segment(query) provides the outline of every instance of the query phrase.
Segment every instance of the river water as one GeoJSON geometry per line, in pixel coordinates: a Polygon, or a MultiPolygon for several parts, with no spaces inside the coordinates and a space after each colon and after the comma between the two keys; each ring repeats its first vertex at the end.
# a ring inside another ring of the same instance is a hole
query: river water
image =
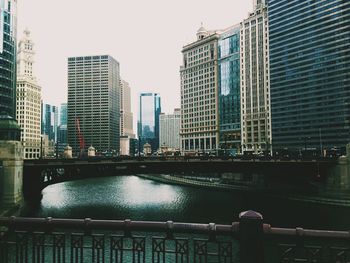
{"type": "Polygon", "coordinates": [[[265,222],[277,227],[300,227],[317,229],[340,230],[350,230],[350,207],[340,207],[297,201],[291,201],[284,198],[272,197],[262,194],[236,193],[185,186],[170,185],[156,182],[134,176],[117,176],[115,177],[96,178],[60,183],[49,186],[43,190],[43,199],[39,202],[26,202],[21,212],[21,216],[32,217],[79,218],[106,219],[121,219],[163,221],[190,222],[207,223],[211,222],[225,224],[230,224],[234,221],[238,221],[239,213],[246,210],[254,210],[262,213],[265,222]]]}

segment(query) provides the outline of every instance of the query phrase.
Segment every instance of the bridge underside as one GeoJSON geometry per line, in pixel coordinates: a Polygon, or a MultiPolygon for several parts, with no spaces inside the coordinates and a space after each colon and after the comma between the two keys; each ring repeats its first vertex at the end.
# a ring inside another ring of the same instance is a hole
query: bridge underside
{"type": "Polygon", "coordinates": [[[248,182],[254,187],[261,189],[272,187],[293,186],[297,188],[315,191],[314,187],[315,183],[319,184],[325,181],[331,167],[328,163],[316,162],[287,162],[239,161],[229,161],[159,161],[119,162],[101,163],[97,162],[71,163],[24,165],[23,190],[24,198],[41,198],[41,191],[47,186],[51,184],[67,181],[98,177],[131,175],[142,174],[149,174],[158,175],[162,174],[203,177],[230,177],[248,182]]]}

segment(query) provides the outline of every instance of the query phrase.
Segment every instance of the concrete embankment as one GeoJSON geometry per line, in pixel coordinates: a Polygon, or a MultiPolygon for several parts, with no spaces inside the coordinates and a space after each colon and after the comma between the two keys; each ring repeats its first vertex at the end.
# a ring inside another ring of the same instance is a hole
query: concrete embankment
{"type": "Polygon", "coordinates": [[[289,200],[294,201],[311,203],[323,205],[328,205],[344,207],[350,207],[350,200],[323,197],[321,196],[311,196],[299,194],[274,194],[265,190],[266,191],[259,190],[249,186],[241,185],[232,185],[219,183],[217,182],[201,181],[179,177],[162,174],[163,175],[137,174],[138,177],[155,181],[168,184],[188,186],[204,188],[208,189],[228,191],[238,193],[236,192],[245,193],[252,193],[264,195],[264,196],[274,198],[280,198],[289,200]]]}
{"type": "Polygon", "coordinates": [[[233,191],[238,192],[236,191],[248,192],[255,191],[251,187],[243,185],[234,185],[222,184],[217,182],[201,181],[173,176],[163,174],[159,175],[141,174],[137,174],[138,177],[151,180],[164,183],[178,185],[190,186],[203,188],[216,189],[216,190],[233,191]]]}

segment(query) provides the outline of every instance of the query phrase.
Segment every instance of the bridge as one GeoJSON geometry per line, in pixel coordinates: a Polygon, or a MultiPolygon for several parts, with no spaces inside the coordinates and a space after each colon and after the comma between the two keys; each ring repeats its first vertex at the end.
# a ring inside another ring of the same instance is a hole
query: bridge
{"type": "Polygon", "coordinates": [[[249,159],[249,160],[230,158],[231,159],[185,158],[176,157],[171,159],[159,158],[145,158],[141,159],[135,158],[123,159],[119,158],[103,159],[94,158],[88,159],[58,159],[36,160],[27,160],[24,162],[23,183],[23,193],[26,198],[41,198],[41,191],[47,186],[51,184],[67,181],[87,178],[107,176],[116,176],[142,174],[164,174],[201,177],[220,177],[230,178],[237,183],[249,183],[253,188],[262,189],[272,187],[278,188],[282,185],[293,185],[297,188],[302,189],[307,189],[311,191],[319,191],[315,188],[315,184],[325,185],[335,168],[338,164],[338,160],[332,159],[308,160],[277,160],[249,159]]]}

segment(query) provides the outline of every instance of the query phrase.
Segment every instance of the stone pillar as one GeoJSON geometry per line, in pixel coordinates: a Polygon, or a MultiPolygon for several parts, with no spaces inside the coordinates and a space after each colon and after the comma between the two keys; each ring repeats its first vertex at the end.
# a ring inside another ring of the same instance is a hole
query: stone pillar
{"type": "Polygon", "coordinates": [[[63,157],[67,159],[73,158],[72,157],[72,146],[71,148],[68,144],[64,149],[63,157]]]}
{"type": "Polygon", "coordinates": [[[326,184],[326,192],[325,190],[326,195],[341,198],[347,197],[346,198],[350,197],[350,142],[346,147],[346,156],[343,156],[339,157],[338,163],[332,168],[329,175],[328,176],[326,184]]]}
{"type": "Polygon", "coordinates": [[[88,148],[88,157],[95,157],[95,148],[91,146],[88,148]]]}
{"type": "Polygon", "coordinates": [[[263,218],[261,214],[251,210],[240,213],[239,218],[239,230],[240,252],[240,261],[238,262],[245,263],[264,263],[263,233],[263,218]]]}
{"type": "Polygon", "coordinates": [[[0,151],[1,155],[0,162],[0,177],[2,189],[1,190],[1,205],[3,208],[7,208],[15,206],[19,204],[22,200],[22,189],[23,167],[23,150],[21,142],[15,141],[0,141],[0,151]]]}
{"type": "Polygon", "coordinates": [[[19,205],[22,199],[23,161],[23,147],[20,141],[20,136],[21,130],[15,119],[7,115],[0,115],[0,199],[1,207],[5,209],[19,205]]]}

